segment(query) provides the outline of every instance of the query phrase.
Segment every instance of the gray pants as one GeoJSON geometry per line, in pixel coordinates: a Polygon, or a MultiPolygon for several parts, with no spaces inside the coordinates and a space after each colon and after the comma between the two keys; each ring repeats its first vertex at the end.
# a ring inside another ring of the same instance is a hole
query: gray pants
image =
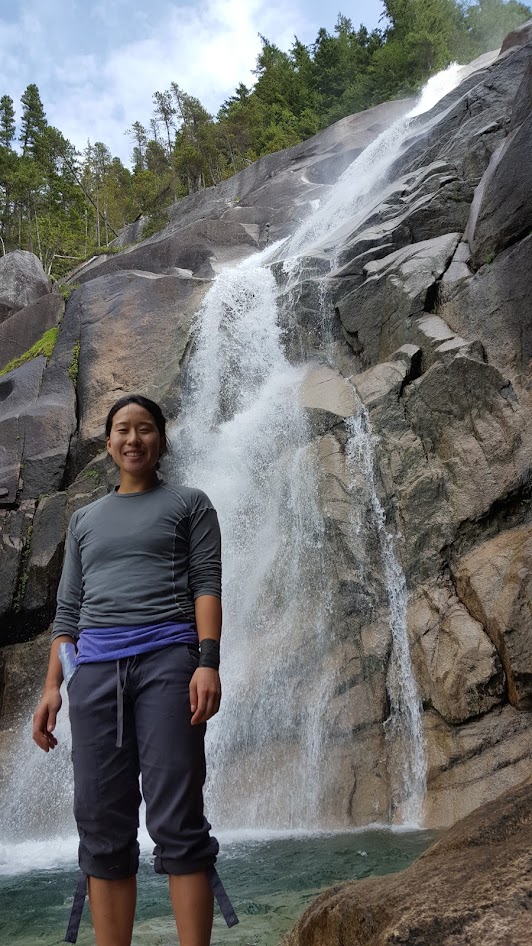
{"type": "Polygon", "coordinates": [[[72,736],[74,776],[74,811],[80,837],[79,860],[81,869],[86,875],[107,879],[129,877],[137,871],[139,855],[137,836],[140,795],[139,772],[142,778],[142,793],[145,799],[147,828],[155,844],[155,870],[160,873],[184,874],[207,870],[215,863],[219,843],[209,835],[210,826],[203,814],[203,785],[205,780],[204,725],[191,726],[189,687],[191,677],[198,664],[198,651],[192,645],[179,644],[121,660],[118,667],[120,685],[123,690],[123,745],[117,746],[117,661],[79,665],[71,679],[68,687],[72,736]]]}

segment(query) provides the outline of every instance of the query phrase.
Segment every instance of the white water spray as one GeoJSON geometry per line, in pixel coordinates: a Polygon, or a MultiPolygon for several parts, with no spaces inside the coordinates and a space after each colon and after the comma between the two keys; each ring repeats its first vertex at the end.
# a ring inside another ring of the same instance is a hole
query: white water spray
{"type": "Polygon", "coordinates": [[[406,114],[397,119],[389,128],[376,138],[342,174],[323,203],[306,218],[292,237],[288,239],[282,249],[282,257],[286,260],[288,270],[297,265],[297,258],[321,250],[327,250],[341,242],[342,232],[347,226],[351,232],[355,231],[361,217],[374,202],[380,203],[386,194],[385,174],[399,155],[414,118],[428,112],[459,83],[463,67],[453,64],[428,81],[413,108],[406,114]]]}
{"type": "Polygon", "coordinates": [[[388,747],[388,770],[397,777],[392,778],[392,817],[404,824],[418,825],[422,820],[423,803],[426,789],[426,758],[422,725],[422,705],[417,691],[410,654],[407,630],[407,593],[405,577],[394,549],[394,540],[386,528],[384,512],[376,491],[373,463],[373,445],[369,417],[365,408],[361,405],[358,415],[345,422],[349,437],[346,449],[346,457],[354,478],[361,474],[368,493],[371,518],[377,535],[386,588],[390,627],[392,634],[392,648],[388,663],[387,686],[389,701],[389,716],[385,724],[386,739],[388,747]]]}
{"type": "MultiPolygon", "coordinates": [[[[179,477],[205,489],[220,511],[225,545],[225,644],[223,712],[209,727],[211,773],[209,806],[219,825],[288,828],[317,827],[320,810],[320,773],[328,734],[324,711],[334,682],[323,664],[329,638],[329,598],[324,582],[324,537],[305,417],[296,400],[302,373],[284,358],[274,278],[266,267],[276,256],[275,246],[267,252],[219,275],[202,306],[196,349],[191,361],[181,429],[176,433],[179,477]]],[[[28,871],[49,854],[48,867],[74,851],[69,817],[72,787],[56,756],[48,759],[31,743],[28,729],[17,757],[16,773],[3,792],[4,825],[10,825],[0,848],[1,869],[27,857],[28,871]],[[62,796],[59,812],[50,814],[49,800],[62,796]],[[11,794],[14,802],[7,812],[5,805],[11,794]]],[[[292,258],[294,275],[303,256],[334,245],[344,226],[354,231],[362,214],[386,194],[385,174],[400,152],[412,120],[434,106],[461,78],[460,70],[452,66],[429,82],[415,108],[367,148],[334,185],[327,200],[308,217],[282,248],[282,258],[292,258]]],[[[388,682],[392,713],[388,727],[389,745],[407,747],[408,763],[396,791],[401,816],[408,821],[418,819],[423,789],[424,751],[418,739],[418,711],[404,668],[409,659],[403,632],[404,585],[378,505],[374,509],[388,589],[391,625],[397,632],[388,682]]],[[[370,449],[360,455],[354,430],[350,458],[372,471],[370,449]]]]}
{"type": "Polygon", "coordinates": [[[174,438],[179,480],[204,488],[219,511],[224,541],[224,623],[229,655],[224,664],[224,699],[222,713],[209,726],[210,779],[208,793],[209,812],[222,827],[289,828],[315,826],[319,807],[319,771],[326,732],[322,717],[328,686],[326,676],[317,672],[327,645],[326,622],[327,593],[323,583],[323,525],[318,506],[314,472],[305,447],[309,438],[304,411],[296,398],[303,371],[290,365],[283,352],[277,309],[277,285],[271,272],[256,258],[220,274],[204,303],[182,411],[184,422],[174,438]],[[303,692],[305,679],[312,690],[312,700],[303,692]]]}
{"type": "MultiPolygon", "coordinates": [[[[333,681],[317,671],[327,646],[327,589],[321,584],[323,535],[311,463],[304,447],[307,437],[305,418],[296,401],[301,373],[286,362],[279,328],[277,290],[272,274],[264,268],[276,255],[271,248],[258,257],[220,275],[203,305],[196,351],[191,360],[188,391],[183,404],[185,423],[178,436],[179,477],[204,488],[220,511],[225,539],[225,619],[228,653],[223,713],[211,728],[211,785],[231,785],[223,794],[210,792],[211,808],[224,826],[289,827],[314,824],[319,816],[320,768],[327,732],[323,720],[333,681]],[[311,701],[294,698],[293,679],[308,682],[309,672],[313,679],[311,701]],[[299,812],[289,803],[296,791],[302,800],[299,812]],[[312,618],[301,635],[302,615],[312,618]]],[[[372,143],[343,174],[324,206],[317,208],[280,249],[288,276],[288,302],[295,290],[302,259],[344,226],[356,227],[356,215],[372,200],[381,199],[386,171],[398,155],[412,118],[428,109],[458,82],[458,70],[453,66],[430,83],[413,110],[372,143]]],[[[406,639],[404,580],[373,489],[374,510],[388,591],[394,644],[388,682],[391,706],[389,738],[405,757],[397,793],[403,819],[418,820],[424,789],[424,754],[420,723],[406,639]]],[[[359,460],[372,470],[371,450],[359,460]]]]}

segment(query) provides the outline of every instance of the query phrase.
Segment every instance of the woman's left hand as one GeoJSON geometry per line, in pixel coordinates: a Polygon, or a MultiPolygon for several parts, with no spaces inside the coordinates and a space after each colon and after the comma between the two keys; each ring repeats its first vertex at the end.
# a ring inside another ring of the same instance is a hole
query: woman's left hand
{"type": "Polygon", "coordinates": [[[208,667],[199,667],[194,673],[190,683],[190,704],[192,716],[191,724],[196,725],[204,723],[218,712],[221,699],[221,683],[218,671],[208,667]]]}

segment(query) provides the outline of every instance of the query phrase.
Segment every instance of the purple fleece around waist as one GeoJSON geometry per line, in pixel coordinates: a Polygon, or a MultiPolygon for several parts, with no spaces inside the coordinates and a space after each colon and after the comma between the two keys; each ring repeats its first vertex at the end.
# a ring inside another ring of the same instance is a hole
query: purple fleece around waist
{"type": "Polygon", "coordinates": [[[97,628],[82,628],[77,643],[77,664],[91,663],[118,659],[157,650],[178,643],[198,644],[198,636],[194,623],[185,623],[165,622],[159,624],[97,628]]]}

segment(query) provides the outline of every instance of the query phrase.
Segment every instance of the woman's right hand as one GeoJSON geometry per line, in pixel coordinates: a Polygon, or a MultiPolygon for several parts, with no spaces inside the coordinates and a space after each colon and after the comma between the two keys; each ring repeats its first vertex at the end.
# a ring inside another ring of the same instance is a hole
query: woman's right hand
{"type": "Polygon", "coordinates": [[[62,700],[59,687],[53,686],[48,686],[44,691],[42,698],[34,714],[33,719],[32,737],[38,746],[46,752],[54,748],[57,744],[57,738],[52,734],[55,728],[57,715],[62,705],[62,700]]]}

